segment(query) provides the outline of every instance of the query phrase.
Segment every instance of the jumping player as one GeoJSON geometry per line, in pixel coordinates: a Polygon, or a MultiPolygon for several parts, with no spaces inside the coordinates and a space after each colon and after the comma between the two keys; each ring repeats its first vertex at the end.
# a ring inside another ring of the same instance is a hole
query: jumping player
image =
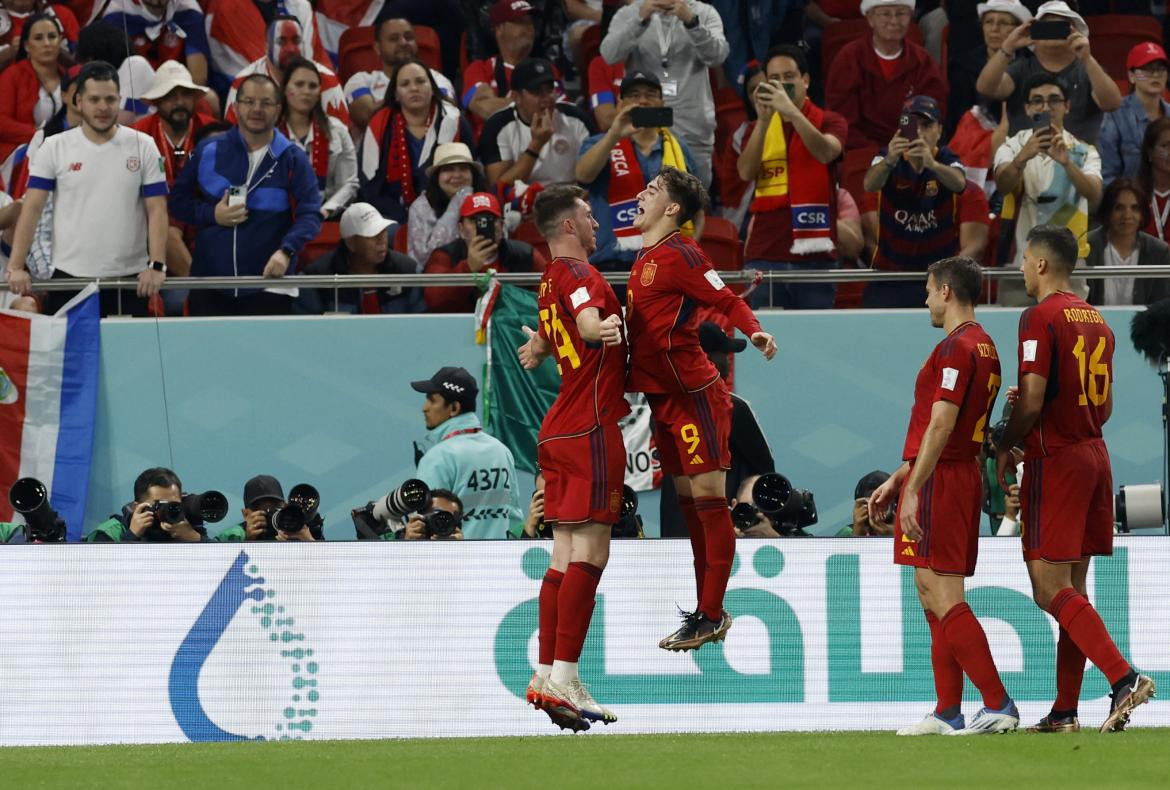
{"type": "Polygon", "coordinates": [[[976,566],[983,485],[978,457],[1001,380],[1000,361],[993,341],[974,318],[982,277],[980,266],[970,258],[954,256],[929,265],[925,298],[932,325],[947,333],[918,372],[901,467],[871,494],[868,504],[871,519],[876,522],[901,492],[895,525],[894,562],[915,567],[915,582],[931,635],[931,658],[937,697],[937,707],[920,722],[900,729],[898,735],[985,734],[1015,730],[1020,718],[1001,681],[983,629],[965,600],[964,578],[973,575],[976,566]],[[966,727],[961,710],[964,671],[982,694],[983,707],[966,727]]]}
{"type": "Polygon", "coordinates": [[[555,256],[543,275],[538,290],[539,330],[522,327],[529,339],[518,351],[522,366],[533,370],[548,356],[554,356],[562,378],[558,396],[544,419],[538,437],[538,463],[545,476],[544,520],[553,525],[553,555],[539,594],[539,661],[527,692],[528,702],[545,710],[557,726],[577,730],[588,729],[590,721],[616,722],[616,716],[593,699],[578,676],[577,664],[592,615],[598,583],[608,559],[612,527],[620,515],[625,465],[625,448],[618,421],[630,411],[623,394],[627,351],[622,332],[621,308],[613,289],[586,260],[596,250],[595,222],[584,190],[573,185],[546,189],[535,201],[536,223],[555,256]]]}
{"type": "Polygon", "coordinates": [[[770,360],[778,350],[771,334],[764,333],[747,304],[725,286],[699,245],[678,231],[704,208],[706,193],[698,177],[666,166],[637,197],[639,213],[633,224],[642,234],[644,247],[637,256],[628,281],[626,317],[631,354],[627,390],[645,393],[653,415],[655,436],[663,472],[672,475],[692,545],[698,602],[695,612],[684,613],[683,626],[659,643],[667,650],[693,650],[708,642],[724,639],[732,619],[722,607],[734,553],[735,537],[725,492],[725,472],[730,466],[729,435],[732,408],[727,387],[699,345],[697,305],[715,306],[770,360]]]}
{"type": "Polygon", "coordinates": [[[1057,693],[1052,710],[1030,732],[1070,732],[1080,730],[1077,709],[1086,656],[1104,673],[1112,687],[1112,710],[1099,729],[1104,733],[1123,730],[1133,709],[1156,695],[1154,679],[1138,673],[1122,656],[1086,595],[1086,577],[1092,555],[1112,555],[1113,527],[1111,467],[1101,428],[1112,412],[1114,335],[1098,311],[1074,294],[1070,278],[1077,259],[1077,239],[1067,228],[1042,224],[1029,231],[1022,265],[1026,292],[1039,303],[1022,314],[1019,326],[1019,391],[997,457],[997,475],[1002,485],[1007,471],[1015,466],[1009,449],[1024,439],[1025,457],[1020,509],[1024,555],[1037,604],[1060,624],[1056,661],[1057,693]]]}

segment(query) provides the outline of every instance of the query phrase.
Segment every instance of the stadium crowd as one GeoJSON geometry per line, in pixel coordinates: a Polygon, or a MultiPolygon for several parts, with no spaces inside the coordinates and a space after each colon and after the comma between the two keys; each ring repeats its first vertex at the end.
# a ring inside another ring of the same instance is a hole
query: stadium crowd
{"type": "MultiPolygon", "coordinates": [[[[584,185],[600,226],[593,262],[601,271],[628,271],[639,244],[634,196],[666,165],[697,174],[709,189],[711,209],[685,227],[722,270],[876,269],[922,271],[936,259],[962,253],[990,266],[1019,267],[1028,230],[1054,220],[1075,232],[1082,266],[1165,264],[1170,195],[1170,126],[1162,4],[1145,1],[731,0],[453,0],[424,4],[395,0],[3,0],[0,4],[0,254],[10,291],[0,294],[4,306],[51,312],[72,294],[32,288],[42,279],[136,277],[132,290],[104,295],[103,310],[144,316],[321,313],[469,312],[475,290],[435,287],[321,293],[287,281],[298,274],[542,272],[550,255],[532,220],[534,196],[552,184],[584,185]],[[167,276],[271,277],[270,289],[159,291],[167,276]]],[[[758,287],[752,305],[800,308],[921,306],[920,284],[888,282],[758,287]]],[[[1112,279],[1082,291],[1096,304],[1147,304],[1170,288],[1161,280],[1112,279]]],[[[1029,302],[1020,285],[1007,281],[983,296],[1006,306],[1029,302]]]]}

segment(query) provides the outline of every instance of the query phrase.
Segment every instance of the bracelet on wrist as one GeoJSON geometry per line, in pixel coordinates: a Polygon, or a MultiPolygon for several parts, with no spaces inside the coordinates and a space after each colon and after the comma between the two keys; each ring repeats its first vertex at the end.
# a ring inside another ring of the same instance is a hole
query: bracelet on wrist
{"type": "Polygon", "coordinates": [[[539,159],[539,151],[535,152],[530,148],[526,148],[523,153],[535,159],[539,159]]]}
{"type": "Polygon", "coordinates": [[[997,51],[1002,54],[1003,54],[1006,59],[1010,60],[1014,60],[1014,53],[1006,50],[1007,49],[1002,47],[997,51]]]}

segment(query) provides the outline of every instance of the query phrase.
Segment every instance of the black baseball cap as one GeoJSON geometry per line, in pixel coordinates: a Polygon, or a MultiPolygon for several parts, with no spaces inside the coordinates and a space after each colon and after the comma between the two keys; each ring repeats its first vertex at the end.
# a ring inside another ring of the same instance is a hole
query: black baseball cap
{"type": "Polygon", "coordinates": [[[511,79],[511,89],[516,90],[525,90],[532,91],[544,84],[554,84],[556,79],[552,63],[544,58],[527,58],[515,66],[511,79]]]}
{"type": "Polygon", "coordinates": [[[281,484],[274,477],[267,475],[258,475],[248,480],[244,487],[244,505],[251,510],[253,506],[259,499],[272,498],[281,500],[285,499],[281,484]]]}
{"type": "Polygon", "coordinates": [[[444,395],[447,399],[459,402],[464,406],[465,410],[474,409],[476,399],[478,392],[478,386],[473,376],[465,368],[448,366],[442,368],[429,379],[411,382],[411,386],[415,391],[425,394],[438,393],[444,395]]]}
{"type": "Polygon", "coordinates": [[[868,498],[875,490],[888,480],[890,476],[887,472],[879,470],[874,470],[861,478],[858,482],[855,488],[854,499],[868,498]]]}
{"type": "Polygon", "coordinates": [[[910,113],[923,116],[937,123],[941,122],[941,111],[938,103],[934,98],[924,95],[916,95],[907,100],[904,104],[903,109],[903,113],[910,113]]]}
{"type": "Polygon", "coordinates": [[[631,88],[636,85],[641,84],[650,86],[656,89],[661,93],[662,87],[660,80],[653,74],[641,71],[636,71],[626,76],[622,81],[620,85],[620,94],[623,95],[631,88]]]}
{"type": "Polygon", "coordinates": [[[700,323],[699,330],[699,339],[702,350],[708,353],[736,353],[741,352],[746,348],[747,340],[742,338],[735,338],[727,335],[721,327],[710,321],[700,323]]]}

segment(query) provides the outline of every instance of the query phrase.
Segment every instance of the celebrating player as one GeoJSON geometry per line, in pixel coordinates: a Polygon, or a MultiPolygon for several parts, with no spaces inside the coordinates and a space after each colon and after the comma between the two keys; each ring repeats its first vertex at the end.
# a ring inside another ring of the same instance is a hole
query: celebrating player
{"type": "Polygon", "coordinates": [[[590,721],[616,722],[616,716],[593,699],[579,678],[577,665],[591,618],[599,579],[608,560],[611,531],[620,514],[625,466],[625,448],[618,421],[630,411],[624,393],[626,347],[622,332],[621,307],[612,288],[586,259],[596,249],[595,222],[584,190],[573,185],[546,189],[535,201],[536,224],[549,243],[554,258],[545,271],[538,290],[539,331],[523,327],[529,341],[518,350],[523,367],[532,369],[553,354],[562,378],[558,396],[543,421],[538,438],[538,463],[545,476],[544,520],[553,525],[553,555],[539,594],[539,664],[527,690],[528,701],[546,712],[561,728],[588,729],[590,721]]]}
{"type": "Polygon", "coordinates": [[[999,359],[993,341],[975,320],[974,306],[980,296],[981,267],[968,257],[953,257],[929,265],[925,297],[932,325],[947,332],[918,373],[901,467],[871,494],[868,504],[871,521],[878,522],[888,506],[901,492],[895,527],[894,562],[915,567],[915,582],[931,634],[931,657],[937,697],[937,707],[920,722],[899,730],[898,735],[983,734],[1014,730],[1018,725],[1018,712],[1001,681],[983,629],[965,600],[963,578],[973,575],[976,566],[982,494],[982,471],[977,459],[1001,380],[999,359]],[[964,671],[981,692],[984,706],[966,727],[961,710],[964,671]]]}
{"type": "Polygon", "coordinates": [[[1154,679],[1138,673],[1122,656],[1086,595],[1086,579],[1091,555],[1112,555],[1113,525],[1111,468],[1101,429],[1112,412],[1114,335],[1099,312],[1073,293],[1070,277],[1077,259],[1077,239],[1067,228],[1042,224],[1029,231],[1022,265],[1026,292],[1039,303],[1022,314],[1019,327],[1019,393],[997,454],[997,476],[1006,490],[1005,473],[1016,464],[1009,450],[1023,438],[1025,457],[1020,509],[1024,555],[1037,604],[1061,625],[1056,658],[1057,692],[1052,710],[1030,732],[1070,732],[1080,730],[1077,709],[1086,656],[1105,674],[1112,686],[1112,710],[1100,728],[1102,732],[1121,731],[1128,722],[1132,710],[1155,695],[1154,679]]]}
{"type": "Polygon", "coordinates": [[[729,393],[718,373],[699,346],[696,304],[715,306],[770,360],[778,350],[771,335],[762,331],[749,306],[725,286],[702,249],[678,230],[704,208],[705,190],[697,177],[666,166],[637,197],[639,213],[633,224],[642,234],[644,246],[635,260],[628,282],[626,316],[631,355],[627,389],[645,393],[653,415],[655,436],[663,472],[673,476],[680,506],[687,524],[694,558],[698,604],[695,612],[685,613],[682,627],[659,643],[667,650],[690,650],[724,638],[732,620],[722,605],[734,555],[735,537],[725,492],[725,472],[730,466],[729,435],[732,408],[729,393]]]}

